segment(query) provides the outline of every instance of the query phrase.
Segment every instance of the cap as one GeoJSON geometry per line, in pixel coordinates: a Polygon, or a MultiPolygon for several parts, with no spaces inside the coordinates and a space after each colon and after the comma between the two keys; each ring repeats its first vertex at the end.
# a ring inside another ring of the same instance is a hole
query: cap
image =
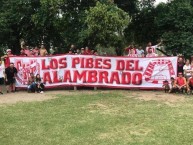
{"type": "Polygon", "coordinates": [[[7,49],[6,52],[11,52],[11,49],[7,49]]]}

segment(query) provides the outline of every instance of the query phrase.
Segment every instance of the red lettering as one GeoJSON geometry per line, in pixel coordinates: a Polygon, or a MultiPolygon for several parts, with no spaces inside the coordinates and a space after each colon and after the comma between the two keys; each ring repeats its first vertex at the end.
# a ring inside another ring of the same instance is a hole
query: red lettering
{"type": "Polygon", "coordinates": [[[108,72],[106,71],[101,71],[103,72],[99,72],[99,83],[104,83],[102,82],[107,83],[108,83],[108,72]]]}
{"type": "Polygon", "coordinates": [[[139,64],[139,60],[136,60],[135,63],[135,71],[143,71],[143,67],[140,67],[139,64]]]}
{"type": "Polygon", "coordinates": [[[77,80],[82,80],[83,83],[86,82],[86,71],[82,71],[80,74],[79,71],[75,70],[77,71],[74,71],[74,75],[73,82],[76,83],[77,83],[77,80]]]}
{"type": "Polygon", "coordinates": [[[103,69],[110,69],[111,67],[111,60],[109,59],[105,59],[103,62],[103,69]]]}
{"type": "Polygon", "coordinates": [[[58,67],[58,63],[57,59],[51,59],[50,62],[50,69],[57,69],[58,67]]]}
{"type": "Polygon", "coordinates": [[[43,81],[46,83],[47,82],[51,84],[52,83],[51,79],[50,72],[44,72],[43,75],[43,81]]]}
{"type": "Polygon", "coordinates": [[[88,71],[88,83],[96,83],[97,81],[97,71],[88,71]]]}
{"type": "Polygon", "coordinates": [[[66,58],[60,58],[59,61],[60,66],[59,67],[60,69],[65,68],[67,67],[66,58]]]}
{"type": "Polygon", "coordinates": [[[57,83],[61,81],[59,79],[58,76],[58,71],[52,71],[53,75],[53,83],[57,83]]]}
{"type": "Polygon", "coordinates": [[[112,84],[115,82],[117,83],[115,84],[120,84],[119,73],[117,72],[112,72],[110,80],[111,85],[112,84]]]}
{"type": "Polygon", "coordinates": [[[76,65],[80,63],[80,59],[77,57],[75,58],[73,58],[72,61],[72,68],[76,68],[76,65]]]}
{"type": "Polygon", "coordinates": [[[124,70],[125,68],[125,64],[124,60],[117,60],[116,64],[117,66],[116,65],[116,70],[124,70]]]}
{"type": "Polygon", "coordinates": [[[47,60],[43,59],[41,60],[42,62],[42,70],[49,70],[49,66],[50,65],[46,66],[46,62],[45,61],[47,60]]]}
{"type": "Polygon", "coordinates": [[[93,58],[89,58],[87,59],[86,60],[86,66],[84,67],[89,68],[93,68],[93,58]]]}
{"type": "Polygon", "coordinates": [[[124,71],[122,74],[122,84],[130,84],[131,82],[131,73],[127,72],[125,73],[124,71]]]}
{"type": "Polygon", "coordinates": [[[133,73],[132,78],[132,84],[135,85],[141,85],[142,83],[142,74],[140,73],[133,73]]]}
{"type": "Polygon", "coordinates": [[[70,70],[69,70],[65,71],[65,72],[63,80],[65,82],[72,82],[71,78],[71,74],[70,70]]]}
{"type": "Polygon", "coordinates": [[[102,64],[101,66],[102,59],[101,58],[97,58],[96,60],[95,58],[95,68],[102,69],[102,64]]]}

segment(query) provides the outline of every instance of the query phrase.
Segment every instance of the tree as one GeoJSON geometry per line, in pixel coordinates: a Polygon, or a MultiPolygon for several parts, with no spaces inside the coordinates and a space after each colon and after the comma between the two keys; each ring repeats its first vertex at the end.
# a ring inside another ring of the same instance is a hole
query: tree
{"type": "Polygon", "coordinates": [[[164,43],[166,47],[167,52],[171,52],[170,53],[175,55],[180,53],[186,56],[191,56],[193,53],[193,21],[192,16],[193,18],[193,7],[190,0],[183,1],[179,1],[175,0],[165,6],[163,4],[159,7],[157,9],[163,8],[162,9],[162,13],[159,13],[159,14],[156,21],[157,21],[158,28],[160,29],[164,43]]]}
{"type": "Polygon", "coordinates": [[[94,47],[99,44],[103,47],[117,46],[116,45],[120,40],[124,41],[124,37],[123,32],[124,30],[127,26],[129,22],[129,17],[127,13],[120,9],[115,5],[113,3],[109,4],[106,4],[98,2],[97,3],[95,7],[91,7],[86,13],[87,16],[85,22],[86,27],[82,30],[81,37],[84,39],[81,41],[88,41],[90,45],[94,47]]]}

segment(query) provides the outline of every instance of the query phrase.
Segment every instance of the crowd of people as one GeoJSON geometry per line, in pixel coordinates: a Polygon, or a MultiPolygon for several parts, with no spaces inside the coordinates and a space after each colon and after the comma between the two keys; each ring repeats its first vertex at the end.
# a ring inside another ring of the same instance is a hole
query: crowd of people
{"type": "MultiPolygon", "coordinates": [[[[193,62],[190,63],[190,60],[188,60],[184,61],[183,57],[179,57],[178,62],[178,77],[176,78],[171,78],[170,83],[168,81],[164,81],[163,84],[164,89],[171,93],[176,92],[185,92],[190,93],[193,89],[193,62]]],[[[10,56],[14,56],[14,55],[10,49],[6,49],[6,55],[5,55],[1,57],[0,66],[0,83],[1,85],[5,84],[6,86],[7,93],[11,92],[15,92],[15,80],[17,73],[17,69],[15,68],[13,63],[9,62],[8,61],[10,56]]],[[[143,49],[139,46],[137,50],[133,45],[131,45],[123,50],[125,50],[125,54],[129,57],[157,57],[156,49],[163,43],[161,42],[153,47],[150,41],[146,47],[147,48],[143,49]]],[[[40,56],[55,55],[56,51],[52,46],[49,50],[49,54],[48,52],[43,43],[40,48],[36,47],[32,48],[28,46],[25,45],[25,43],[21,43],[21,48],[19,57],[20,56],[40,56]]],[[[28,92],[34,92],[43,93],[45,87],[39,74],[38,73],[35,77],[33,73],[30,73],[28,78],[28,84],[27,88],[28,92]]],[[[89,49],[89,47],[87,47],[79,49],[75,47],[76,46],[72,44],[69,50],[68,54],[77,55],[75,54],[82,55],[98,55],[97,51],[93,49],[89,49]]],[[[3,93],[0,86],[0,94],[4,94],[3,93]]]]}
{"type": "Polygon", "coordinates": [[[165,90],[165,92],[173,93],[177,93],[177,92],[181,93],[185,93],[192,94],[193,88],[193,60],[190,64],[190,60],[189,59],[185,60],[184,61],[183,57],[179,56],[178,60],[178,64],[177,69],[178,74],[177,78],[173,78],[173,76],[170,81],[171,82],[169,85],[169,82],[167,80],[163,82],[163,86],[165,90]]]}

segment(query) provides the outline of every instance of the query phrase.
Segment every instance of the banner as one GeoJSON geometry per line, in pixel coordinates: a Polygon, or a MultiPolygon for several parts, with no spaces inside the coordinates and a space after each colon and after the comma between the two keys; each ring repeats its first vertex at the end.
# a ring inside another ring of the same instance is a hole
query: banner
{"type": "Polygon", "coordinates": [[[28,80],[30,73],[40,74],[44,83],[46,87],[50,88],[54,87],[70,85],[75,86],[90,86],[115,88],[161,88],[163,84],[163,81],[167,80],[169,81],[171,77],[176,77],[177,73],[177,57],[166,57],[144,58],[115,57],[108,57],[85,55],[63,55],[59,56],[37,57],[10,57],[10,62],[13,62],[18,71],[16,82],[17,87],[26,88],[28,80]]]}

